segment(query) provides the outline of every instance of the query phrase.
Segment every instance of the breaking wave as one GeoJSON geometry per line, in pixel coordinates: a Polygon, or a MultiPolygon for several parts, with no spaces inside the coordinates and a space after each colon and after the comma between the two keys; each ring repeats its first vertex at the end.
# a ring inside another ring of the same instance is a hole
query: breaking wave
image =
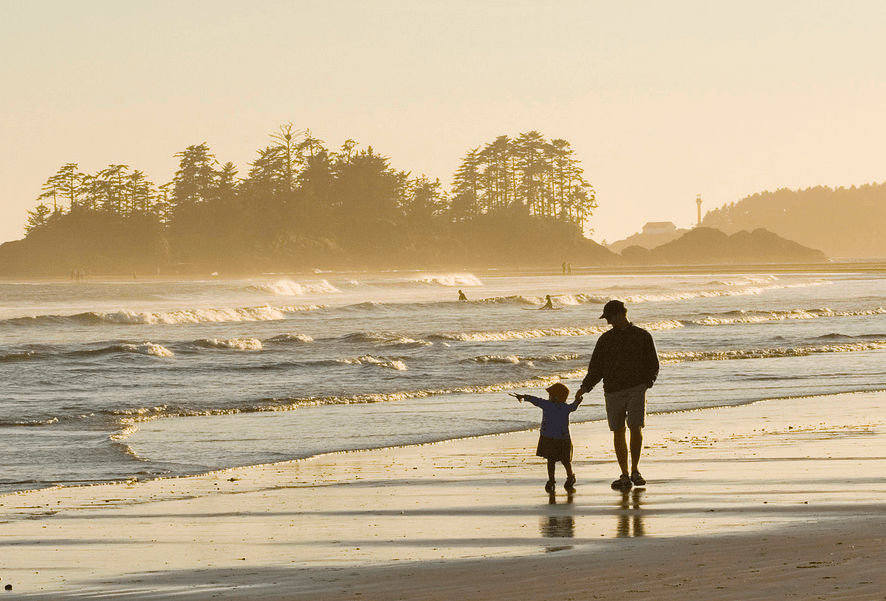
{"type": "MultiPolygon", "coordinates": [[[[564,327],[542,328],[522,330],[492,331],[465,332],[446,334],[437,334],[432,337],[446,340],[470,342],[502,341],[549,337],[584,336],[600,334],[609,329],[608,324],[599,326],[579,327],[564,327]]],[[[641,324],[643,328],[651,331],[683,328],[683,323],[675,319],[645,324],[641,324]]]]}
{"type": "MultiPolygon", "coordinates": [[[[188,417],[296,410],[303,407],[326,405],[346,405],[394,402],[456,393],[471,394],[493,393],[522,388],[536,388],[548,386],[560,379],[559,375],[535,377],[527,380],[503,382],[484,385],[467,386],[448,388],[422,389],[384,393],[359,394],[348,396],[336,396],[289,398],[268,398],[253,403],[235,407],[220,407],[203,409],[163,406],[116,410],[111,413],[127,425],[169,417],[188,417]]],[[[579,377],[579,372],[574,372],[570,377],[579,377]]]]}
{"type": "Polygon", "coordinates": [[[318,283],[298,283],[287,280],[281,280],[274,283],[266,284],[253,284],[246,287],[248,291],[272,295],[293,296],[308,294],[334,294],[342,292],[325,280],[318,283]]]}
{"type": "Polygon", "coordinates": [[[515,355],[486,355],[474,357],[467,360],[474,363],[505,364],[526,364],[531,365],[535,363],[553,363],[558,362],[579,360],[579,354],[563,354],[561,355],[531,356],[526,357],[515,355]]]}
{"type": "Polygon", "coordinates": [[[125,343],[116,345],[103,350],[102,352],[119,352],[119,351],[159,357],[171,357],[175,355],[172,351],[161,345],[153,343],[132,344],[125,343]]]}
{"type": "Polygon", "coordinates": [[[886,340],[879,340],[875,341],[859,341],[834,344],[808,345],[804,346],[751,349],[735,349],[716,351],[682,351],[660,352],[659,357],[662,363],[673,363],[695,361],[715,361],[745,359],[776,358],[809,356],[815,354],[857,352],[886,349],[886,340]]]}
{"type": "Polygon", "coordinates": [[[739,282],[718,282],[717,284],[733,286],[746,286],[739,288],[715,289],[705,290],[677,291],[659,294],[642,294],[622,296],[617,297],[626,302],[635,303],[689,300],[700,298],[711,298],[759,295],[768,291],[784,289],[802,288],[831,285],[830,281],[816,281],[792,284],[752,284],[746,285],[739,282]]]}
{"type": "Polygon", "coordinates": [[[273,337],[267,340],[268,343],[306,343],[313,342],[314,338],[305,334],[290,334],[281,334],[273,337]]]}
{"type": "Polygon", "coordinates": [[[416,347],[431,346],[433,342],[422,339],[417,339],[392,332],[356,332],[343,336],[340,340],[346,343],[367,343],[385,346],[393,346],[416,347]]]}
{"type": "Polygon", "coordinates": [[[98,325],[164,325],[282,320],[287,318],[285,314],[324,309],[326,305],[288,306],[276,307],[269,305],[240,308],[216,308],[177,310],[164,312],[144,312],[132,311],[104,312],[87,312],[69,316],[55,315],[45,315],[8,319],[0,323],[19,326],[98,325]]]}
{"type": "Polygon", "coordinates": [[[262,350],[263,346],[261,341],[255,338],[241,339],[236,338],[234,339],[203,339],[195,341],[195,345],[200,347],[209,348],[240,350],[262,350]]]}
{"type": "Polygon", "coordinates": [[[335,359],[330,361],[330,363],[353,365],[367,365],[395,370],[396,371],[407,371],[407,366],[401,359],[382,357],[377,357],[369,355],[365,355],[357,358],[335,359]]]}
{"type": "Polygon", "coordinates": [[[483,286],[483,283],[475,276],[471,274],[443,274],[441,275],[424,275],[409,280],[409,283],[425,285],[431,285],[451,287],[462,286],[470,287],[483,286]]]}
{"type": "Polygon", "coordinates": [[[830,317],[868,316],[886,314],[886,309],[880,308],[869,310],[843,311],[836,311],[826,308],[803,310],[799,309],[782,311],[735,311],[703,317],[685,322],[697,325],[710,326],[736,324],[761,323],[788,320],[805,320],[830,317]]]}

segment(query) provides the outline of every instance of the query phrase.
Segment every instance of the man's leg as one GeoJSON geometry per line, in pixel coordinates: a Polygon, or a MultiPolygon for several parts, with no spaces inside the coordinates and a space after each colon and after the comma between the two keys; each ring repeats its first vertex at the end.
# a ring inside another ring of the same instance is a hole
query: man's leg
{"type": "Polygon", "coordinates": [[[627,425],[630,431],[631,479],[634,484],[640,486],[645,485],[645,479],[640,475],[638,467],[643,447],[643,435],[642,430],[645,423],[646,395],[646,387],[641,385],[630,390],[627,411],[627,425]]]}
{"type": "Polygon", "coordinates": [[[629,490],[632,485],[628,471],[628,448],[626,440],[626,432],[625,421],[628,397],[623,392],[617,392],[613,394],[604,394],[606,405],[608,425],[613,434],[614,449],[621,472],[619,479],[612,483],[612,489],[617,490],[629,490]]]}
{"type": "Polygon", "coordinates": [[[626,432],[625,428],[613,432],[613,439],[615,452],[618,463],[621,470],[621,475],[628,476],[628,449],[626,439],[626,432]]]}
{"type": "Polygon", "coordinates": [[[643,438],[642,427],[631,427],[630,430],[631,435],[630,440],[631,469],[631,473],[637,473],[642,449],[643,438]]]}

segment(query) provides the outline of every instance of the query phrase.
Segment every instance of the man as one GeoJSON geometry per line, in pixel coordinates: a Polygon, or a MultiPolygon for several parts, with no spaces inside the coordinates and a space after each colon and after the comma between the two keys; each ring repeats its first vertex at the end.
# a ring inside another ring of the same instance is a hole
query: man
{"type": "Polygon", "coordinates": [[[614,490],[628,490],[634,485],[643,486],[647,483],[638,470],[638,466],[642,449],[642,429],[645,423],[646,390],[652,387],[659,373],[659,362],[652,337],[648,332],[632,324],[627,318],[627,309],[622,301],[611,300],[605,304],[601,317],[613,327],[601,335],[597,342],[590,361],[587,374],[574,397],[578,400],[602,380],[608,421],[613,438],[616,457],[621,471],[620,477],[611,484],[614,490]],[[628,471],[628,447],[626,439],[626,423],[630,433],[630,447],[631,469],[628,471]]]}

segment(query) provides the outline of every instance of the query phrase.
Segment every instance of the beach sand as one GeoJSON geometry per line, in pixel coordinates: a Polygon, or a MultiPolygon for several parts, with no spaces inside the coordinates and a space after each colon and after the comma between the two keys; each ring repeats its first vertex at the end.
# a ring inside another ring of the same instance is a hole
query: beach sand
{"type": "MultiPolygon", "coordinates": [[[[300,461],[222,471],[204,476],[36,491],[0,496],[0,586],[13,585],[8,598],[47,599],[117,597],[128,599],[192,598],[295,599],[716,599],[886,599],[886,410],[886,392],[769,401],[741,407],[648,416],[642,469],[649,486],[622,494],[608,487],[617,474],[607,427],[601,422],[572,424],[578,492],[567,496],[560,467],[556,496],[544,494],[545,466],[533,455],[538,432],[524,432],[394,449],[333,454],[300,461]]],[[[275,419],[269,415],[231,416],[230,419],[275,419]]]]}

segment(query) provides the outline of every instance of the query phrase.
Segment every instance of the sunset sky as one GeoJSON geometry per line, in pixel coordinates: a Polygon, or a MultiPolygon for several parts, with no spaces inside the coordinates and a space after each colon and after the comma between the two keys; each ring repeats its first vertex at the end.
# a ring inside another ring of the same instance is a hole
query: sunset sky
{"type": "Polygon", "coordinates": [[[614,241],[640,230],[646,221],[671,221],[684,228],[695,223],[697,193],[708,210],[766,189],[856,185],[886,181],[886,1],[562,1],[399,0],[377,1],[153,1],[148,2],[0,0],[0,242],[19,238],[44,181],[69,161],[90,174],[114,162],[143,170],[155,184],[169,182],[178,166],[174,153],[205,141],[221,162],[232,161],[242,174],[279,125],[292,121],[336,150],[348,137],[391,158],[392,167],[440,179],[448,190],[452,175],[467,152],[498,137],[534,130],[572,143],[600,204],[589,224],[597,241],[614,241]]]}

